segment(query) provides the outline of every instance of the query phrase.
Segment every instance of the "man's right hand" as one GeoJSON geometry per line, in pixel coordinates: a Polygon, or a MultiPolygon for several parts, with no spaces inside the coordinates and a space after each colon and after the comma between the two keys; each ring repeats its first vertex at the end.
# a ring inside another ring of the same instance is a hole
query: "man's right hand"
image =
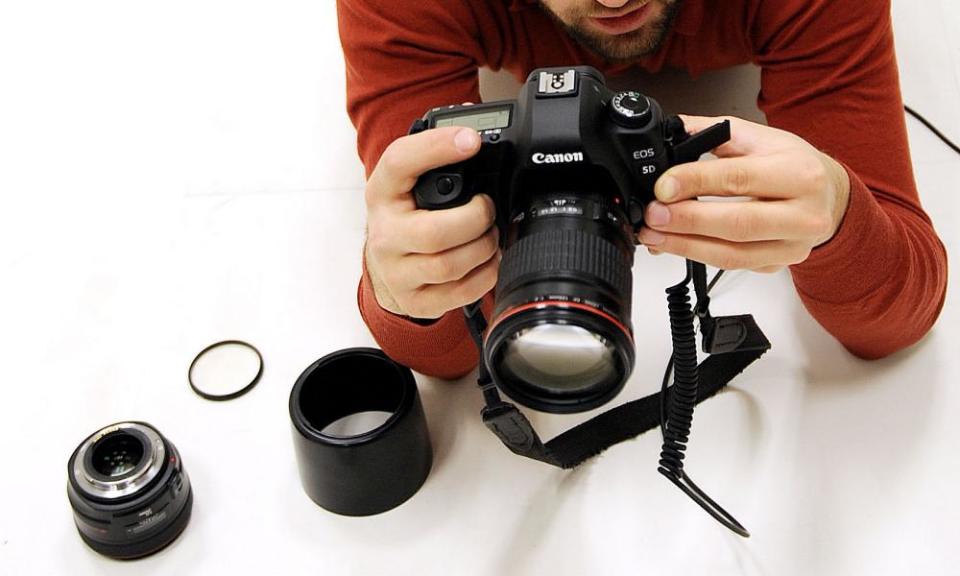
{"type": "Polygon", "coordinates": [[[418,177],[428,170],[462,161],[476,154],[480,147],[480,136],[473,129],[461,127],[444,127],[396,139],[384,152],[368,181],[365,194],[368,220],[365,253],[366,266],[377,300],[381,307],[392,313],[422,319],[436,319],[448,311],[478,300],[495,287],[500,259],[498,247],[498,232],[494,222],[495,210],[493,200],[485,194],[476,195],[468,204],[450,209],[431,211],[417,209],[411,191],[418,177]]]}

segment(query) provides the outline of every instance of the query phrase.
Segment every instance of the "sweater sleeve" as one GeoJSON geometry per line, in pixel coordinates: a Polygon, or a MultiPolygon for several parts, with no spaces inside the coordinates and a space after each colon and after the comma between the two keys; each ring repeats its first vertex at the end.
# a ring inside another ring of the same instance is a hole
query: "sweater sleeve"
{"type": "MultiPolygon", "coordinates": [[[[392,141],[406,134],[412,122],[432,107],[480,100],[478,70],[484,57],[473,15],[465,2],[458,0],[446,2],[395,2],[391,0],[337,0],[339,31],[345,59],[348,113],[357,130],[359,154],[369,177],[384,150],[392,141]]],[[[471,370],[477,361],[477,352],[459,310],[454,310],[429,325],[422,325],[384,310],[378,305],[365,265],[358,289],[358,303],[361,314],[372,335],[384,352],[396,361],[424,374],[455,379],[471,370]]]]}
{"type": "Polygon", "coordinates": [[[851,186],[849,207],[839,230],[832,240],[814,250],[805,262],[790,267],[794,284],[808,312],[855,355],[872,359],[889,355],[920,340],[929,330],[940,313],[946,294],[947,263],[945,250],[919,200],[912,171],[893,40],[889,0],[792,0],[777,2],[761,0],[752,25],[758,64],[762,66],[762,86],[759,102],[771,125],[792,131],[846,166],[851,186]]]}

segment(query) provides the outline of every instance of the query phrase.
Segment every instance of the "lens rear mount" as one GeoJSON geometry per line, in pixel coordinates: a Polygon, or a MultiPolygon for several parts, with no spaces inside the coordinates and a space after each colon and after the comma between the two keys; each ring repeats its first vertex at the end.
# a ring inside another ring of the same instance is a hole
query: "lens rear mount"
{"type": "Polygon", "coordinates": [[[153,427],[143,422],[122,422],[102,428],[83,441],[72,454],[68,462],[68,498],[74,513],[74,520],[82,540],[97,552],[116,559],[133,559],[153,554],[173,542],[186,527],[192,512],[193,495],[189,479],[184,469],[177,449],[153,427]]]}
{"type": "Polygon", "coordinates": [[[73,461],[72,474],[77,483],[77,488],[88,497],[105,501],[113,501],[135,493],[149,484],[158,475],[167,453],[164,444],[156,430],[139,423],[125,422],[105,427],[87,439],[78,449],[73,461]],[[114,466],[113,474],[104,466],[114,466]],[[121,464],[130,468],[126,469],[116,468],[121,464]],[[127,456],[138,456],[134,462],[127,456]]]}

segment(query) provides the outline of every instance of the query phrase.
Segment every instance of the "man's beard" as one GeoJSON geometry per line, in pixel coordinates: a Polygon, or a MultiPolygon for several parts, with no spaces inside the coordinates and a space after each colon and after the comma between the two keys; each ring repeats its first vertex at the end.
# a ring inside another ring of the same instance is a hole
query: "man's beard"
{"type": "Polygon", "coordinates": [[[539,5],[561,27],[580,44],[610,62],[626,61],[653,54],[659,50],[673,24],[683,0],[650,0],[664,6],[662,14],[655,19],[645,23],[641,28],[630,33],[619,35],[611,35],[589,29],[586,20],[590,16],[585,12],[581,11],[568,15],[569,24],[562,19],[541,0],[539,5]]]}

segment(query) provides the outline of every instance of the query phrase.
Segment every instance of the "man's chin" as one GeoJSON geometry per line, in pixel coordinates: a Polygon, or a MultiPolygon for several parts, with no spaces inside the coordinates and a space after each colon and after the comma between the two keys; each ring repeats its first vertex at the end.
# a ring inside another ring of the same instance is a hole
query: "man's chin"
{"type": "Polygon", "coordinates": [[[579,43],[594,53],[609,61],[616,62],[634,60],[655,53],[662,43],[661,35],[658,30],[645,27],[630,33],[614,36],[597,33],[586,33],[580,29],[567,29],[571,36],[579,43]]]}
{"type": "Polygon", "coordinates": [[[650,20],[644,23],[642,27],[624,34],[614,35],[591,27],[588,17],[584,16],[575,24],[567,24],[541,1],[541,6],[570,36],[587,49],[608,61],[615,62],[629,61],[653,54],[660,50],[668,32],[672,27],[682,1],[678,0],[674,2],[666,2],[661,10],[650,20]]]}

